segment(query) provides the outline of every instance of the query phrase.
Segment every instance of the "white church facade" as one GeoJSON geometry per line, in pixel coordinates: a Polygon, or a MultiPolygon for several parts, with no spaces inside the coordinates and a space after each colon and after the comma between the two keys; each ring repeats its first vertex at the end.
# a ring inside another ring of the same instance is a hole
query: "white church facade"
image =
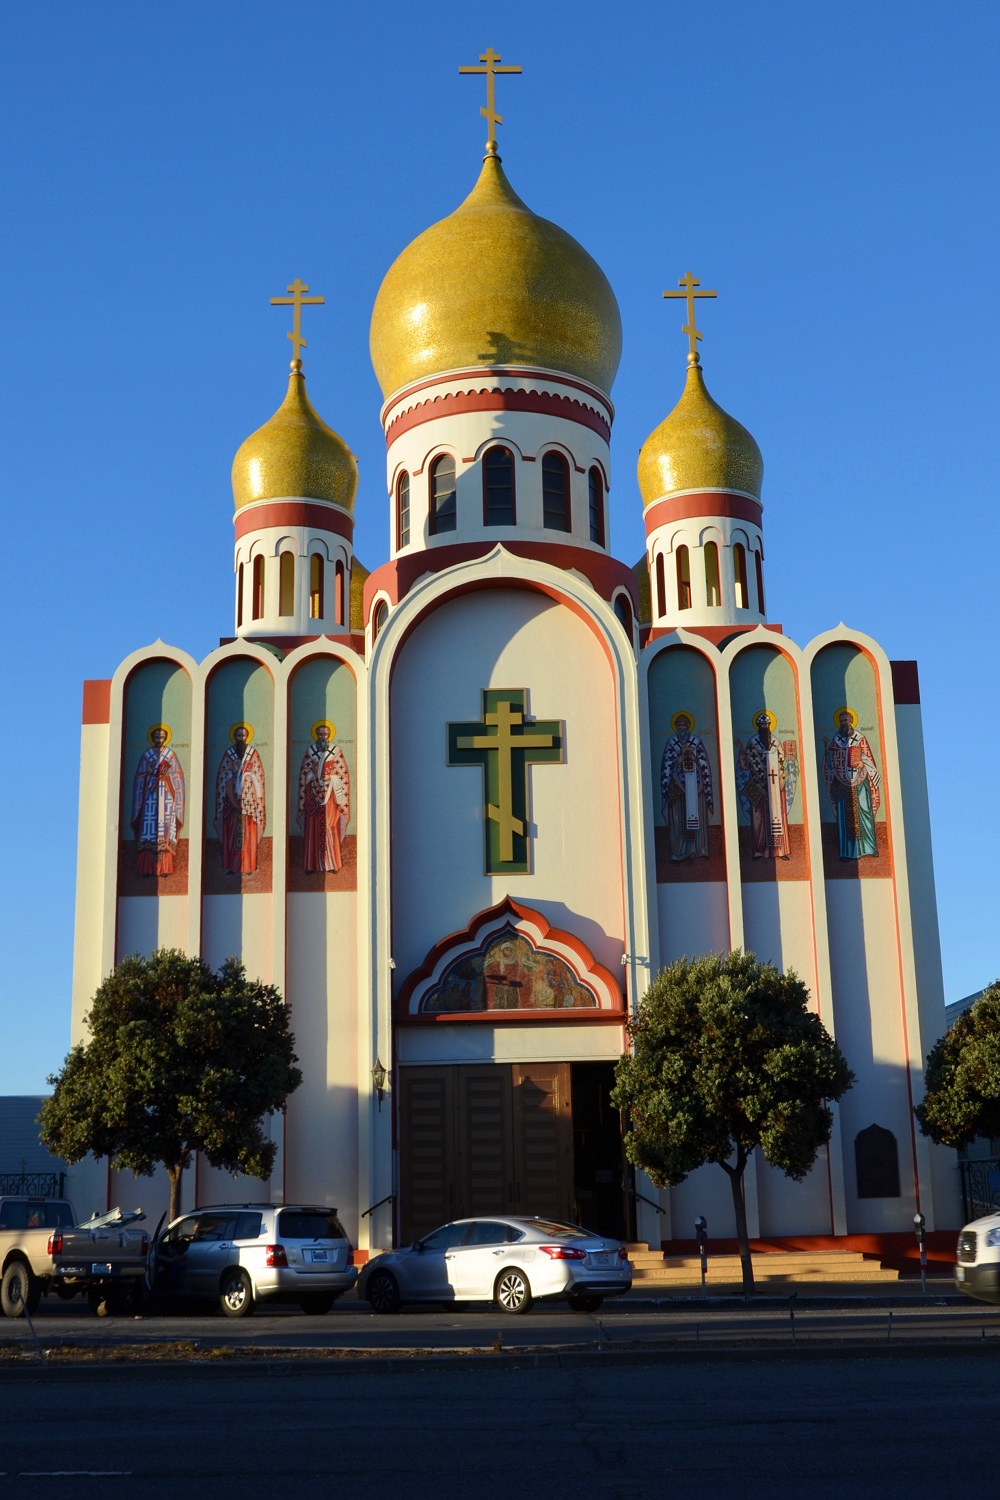
{"type": "MultiPolygon", "coordinates": [[[[477,184],[459,209],[416,239],[387,271],[372,314],[371,353],[384,396],[390,557],[370,574],[352,552],[357,471],[348,446],[313,412],[296,352],[283,405],[240,449],[233,466],[235,619],[232,637],[202,661],[159,641],[128,656],[110,680],[85,684],[73,1040],[96,987],[125,954],[175,946],[217,965],[232,954],[287,998],[304,1082],[272,1126],[280,1151],[269,1184],[239,1183],[199,1162],[184,1188],[184,1207],[245,1197],[334,1203],[362,1252],[401,1242],[459,1215],[504,1212],[552,1214],[653,1244],[690,1238],[696,1214],[732,1235],[728,1180],[714,1167],[661,1194],[627,1167],[609,1095],[629,1016],[658,969],[681,955],[743,947],[800,975],[858,1079],[836,1110],[833,1140],[801,1185],[753,1162],[746,1176],[752,1236],[882,1236],[909,1230],[919,1209],[933,1230],[957,1223],[955,1166],[915,1131],[924,1057],[944,1024],[917,670],[843,625],[800,648],[768,621],[760,453],[751,435],[711,400],[696,349],[696,282],[685,280],[691,351],[681,400],[646,442],[638,463],[648,550],[636,569],[611,553],[612,387],[621,348],[620,312],[607,279],[583,247],[516,197],[491,139],[477,184]]],[[[73,1170],[80,1202],[132,1200],[137,1190],[92,1161],[73,1170]]],[[[308,288],[293,284],[295,335],[308,288]]]]}

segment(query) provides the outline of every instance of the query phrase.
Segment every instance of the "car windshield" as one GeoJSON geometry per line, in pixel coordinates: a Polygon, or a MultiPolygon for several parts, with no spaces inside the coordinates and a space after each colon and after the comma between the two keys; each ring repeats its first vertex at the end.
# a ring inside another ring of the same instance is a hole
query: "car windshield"
{"type": "Polygon", "coordinates": [[[329,1210],[313,1209],[285,1209],[278,1215],[278,1235],[281,1240],[347,1239],[346,1234],[336,1215],[329,1210]]]}

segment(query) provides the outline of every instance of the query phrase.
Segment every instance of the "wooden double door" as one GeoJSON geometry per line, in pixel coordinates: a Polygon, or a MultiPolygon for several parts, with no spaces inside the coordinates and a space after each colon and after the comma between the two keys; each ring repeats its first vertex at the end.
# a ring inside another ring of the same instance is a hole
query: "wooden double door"
{"type": "Polygon", "coordinates": [[[498,1214],[537,1215],[571,1219],[574,1194],[573,1129],[570,1067],[569,1063],[422,1066],[401,1068],[399,1134],[400,1194],[399,1241],[406,1244],[453,1218],[498,1214]]]}

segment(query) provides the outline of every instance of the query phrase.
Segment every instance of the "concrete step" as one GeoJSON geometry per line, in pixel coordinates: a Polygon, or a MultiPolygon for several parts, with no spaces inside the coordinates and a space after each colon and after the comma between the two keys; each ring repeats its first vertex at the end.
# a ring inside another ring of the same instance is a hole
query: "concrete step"
{"type": "MultiPolygon", "coordinates": [[[[754,1278],[761,1281],[776,1280],[784,1282],[809,1281],[876,1282],[898,1281],[898,1272],[884,1269],[874,1259],[866,1259],[858,1252],[828,1252],[813,1254],[805,1252],[768,1252],[753,1255],[754,1278]]],[[[630,1254],[633,1265],[633,1281],[637,1283],[664,1284],[700,1283],[700,1260],[696,1257],[666,1257],[655,1252],[636,1252],[635,1258],[630,1254]]],[[[742,1277],[741,1263],[737,1255],[709,1256],[708,1279],[713,1283],[741,1281],[742,1277]]]]}

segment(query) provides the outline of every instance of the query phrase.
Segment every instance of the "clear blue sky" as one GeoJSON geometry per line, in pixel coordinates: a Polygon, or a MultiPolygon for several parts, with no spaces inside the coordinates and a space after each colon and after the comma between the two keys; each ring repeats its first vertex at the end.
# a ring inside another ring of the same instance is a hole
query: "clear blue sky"
{"type": "Polygon", "coordinates": [[[920,0],[844,0],[832,7],[787,0],[664,0],[398,4],[177,0],[166,6],[41,0],[5,9],[0,67],[3,379],[0,492],[5,539],[4,733],[0,742],[0,1093],[38,1092],[68,1050],[81,684],[159,636],[201,657],[232,629],[231,457],[281,400],[287,367],[286,314],[267,305],[297,274],[328,300],[309,320],[306,367],[313,404],[359,455],[356,552],[371,567],[385,558],[389,538],[379,393],[368,358],[368,315],[382,275],[402,246],[462,200],[476,178],[484,137],[481,82],[457,74],[491,44],[525,73],[499,85],[504,165],[522,198],[577,236],[605,268],[622,306],[625,352],[615,391],[611,546],[629,562],[644,550],[634,462],[641,442],[680,395],[686,349],[679,308],[659,295],[689,268],[720,296],[701,313],[705,374],[714,397],[753,431],[763,451],[769,611],[800,644],[842,620],[920,663],[947,998],[963,997],[1000,971],[997,746],[1000,736],[995,643],[1000,545],[997,520],[998,189],[1000,6],[983,0],[946,8],[920,0]]]}

